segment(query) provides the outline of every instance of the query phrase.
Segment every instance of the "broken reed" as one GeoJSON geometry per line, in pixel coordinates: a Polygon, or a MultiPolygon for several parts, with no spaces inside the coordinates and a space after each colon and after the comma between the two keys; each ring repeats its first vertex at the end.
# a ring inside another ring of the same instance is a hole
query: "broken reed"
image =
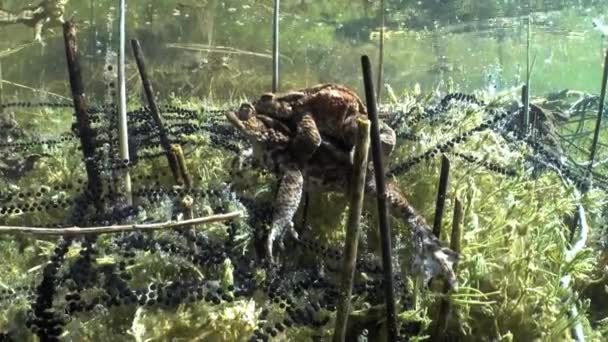
{"type": "Polygon", "coordinates": [[[349,197],[349,214],[347,222],[346,238],[344,250],[344,257],[342,265],[340,300],[337,310],[334,335],[333,336],[333,342],[341,342],[345,340],[348,317],[350,313],[352,290],[354,279],[356,265],[358,238],[360,227],[360,222],[363,205],[366,175],[368,160],[370,121],[358,119],[357,123],[358,127],[357,134],[357,142],[355,146],[354,167],[350,182],[349,197]]]}
{"type": "Polygon", "coordinates": [[[151,115],[159,131],[159,136],[162,147],[165,153],[170,168],[176,181],[180,185],[182,185],[178,162],[174,154],[171,153],[171,145],[158,108],[154,95],[152,86],[147,75],[145,62],[139,41],[136,39],[132,39],[131,43],[134,55],[142,82],[142,84],[148,102],[151,115]]]}
{"type": "Polygon", "coordinates": [[[371,141],[375,180],[376,181],[378,214],[380,234],[381,238],[382,260],[386,307],[387,325],[387,337],[389,341],[396,341],[398,334],[396,315],[396,311],[391,250],[391,238],[386,197],[385,172],[382,157],[382,150],[379,129],[379,124],[376,101],[376,94],[374,91],[371,62],[368,56],[364,55],[361,59],[368,115],[371,122],[371,141]]]}
{"type": "Polygon", "coordinates": [[[63,29],[67,64],[70,84],[76,115],[77,125],[83,153],[88,182],[88,192],[90,199],[95,202],[96,209],[101,213],[101,203],[98,199],[102,189],[102,183],[100,178],[99,171],[95,163],[95,134],[90,125],[88,114],[87,102],[81,73],[81,69],[78,57],[78,51],[76,37],[76,30],[74,22],[70,21],[66,21],[63,25],[63,29]]]}

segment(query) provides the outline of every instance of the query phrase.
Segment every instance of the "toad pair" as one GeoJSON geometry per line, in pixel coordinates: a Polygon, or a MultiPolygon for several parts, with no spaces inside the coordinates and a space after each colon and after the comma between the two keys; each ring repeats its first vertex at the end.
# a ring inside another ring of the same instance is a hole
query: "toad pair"
{"type": "MultiPolygon", "coordinates": [[[[264,166],[280,176],[278,191],[275,200],[271,227],[266,244],[266,254],[272,261],[275,239],[281,242],[286,231],[298,238],[293,225],[293,218],[300,204],[304,187],[308,191],[324,191],[347,192],[353,170],[352,157],[357,129],[356,120],[361,117],[367,117],[367,110],[355,92],[343,86],[334,84],[323,84],[279,95],[270,93],[265,94],[252,103],[243,103],[237,112],[226,112],[227,119],[253,143],[254,157],[264,166]]],[[[391,213],[407,222],[413,233],[417,262],[421,267],[426,280],[442,273],[452,286],[456,286],[456,277],[452,269],[458,255],[441,245],[440,241],[431,232],[428,225],[393,184],[388,183],[386,197],[391,213]]],[[[385,159],[389,156],[395,145],[395,132],[389,127],[381,123],[381,140],[385,159]]],[[[374,197],[376,189],[372,174],[368,172],[365,188],[368,200],[374,197]]]]}

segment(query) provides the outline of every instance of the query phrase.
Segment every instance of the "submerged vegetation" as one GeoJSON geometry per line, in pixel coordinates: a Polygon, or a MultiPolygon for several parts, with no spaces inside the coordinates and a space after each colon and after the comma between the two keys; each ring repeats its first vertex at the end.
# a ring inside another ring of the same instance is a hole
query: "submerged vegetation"
{"type": "MultiPolygon", "coordinates": [[[[345,191],[310,192],[293,219],[300,238],[285,239],[285,247],[278,250],[279,264],[268,264],[261,256],[260,237],[272,223],[282,175],[247,158],[251,143],[226,121],[224,114],[269,89],[272,1],[206,1],[178,4],[167,1],[129,2],[129,35],[139,39],[149,61],[149,75],[154,85],[166,130],[159,129],[145,100],[135,61],[127,63],[130,161],[119,158],[115,73],[116,17],[113,1],[67,2],[65,17],[78,17],[80,53],[95,148],[94,155],[83,158],[79,123],[73,114],[60,27],[42,31],[43,44],[31,41],[35,34],[26,25],[1,27],[12,39],[0,42],[0,225],[57,228],[175,221],[230,212],[244,212],[238,219],[177,229],[68,237],[0,233],[0,341],[108,340],[167,341],[330,340],[333,334],[348,205],[345,191]],[[168,165],[162,133],[184,151],[181,180],[168,165]],[[85,160],[97,171],[102,184],[93,191],[85,160]],[[127,170],[132,181],[132,203],[123,182],[127,170]]],[[[606,207],[608,185],[606,131],[602,123],[596,166],[588,168],[601,77],[596,57],[605,45],[586,13],[607,10],[599,1],[564,1],[536,2],[459,0],[430,2],[386,0],[384,78],[379,118],[396,132],[396,146],[387,163],[387,181],[406,195],[407,201],[426,222],[434,222],[442,155],[451,163],[440,239],[450,242],[452,227],[460,227],[457,289],[445,292],[442,278],[427,282],[420,275],[411,225],[393,214],[393,264],[400,340],[551,341],[571,340],[580,330],[588,341],[604,341],[608,335],[606,207]],[[529,135],[520,133],[520,86],[525,77],[525,19],[531,20],[534,60],[529,135]],[[570,253],[578,240],[585,244],[581,251],[570,253]]],[[[303,0],[283,5],[281,21],[281,89],[302,88],[325,80],[349,85],[363,95],[358,59],[361,54],[376,55],[378,2],[312,1],[303,0]]],[[[364,210],[347,340],[383,340],[386,323],[376,204],[364,210]]],[[[20,9],[20,2],[2,1],[2,9],[20,9]]]]}

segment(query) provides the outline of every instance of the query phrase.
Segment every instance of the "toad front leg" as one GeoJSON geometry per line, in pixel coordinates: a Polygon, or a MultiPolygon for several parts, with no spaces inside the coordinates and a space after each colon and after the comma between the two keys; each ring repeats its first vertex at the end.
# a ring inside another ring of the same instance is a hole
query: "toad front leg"
{"type": "Polygon", "coordinates": [[[283,174],[280,181],[275,201],[273,217],[271,227],[266,244],[266,250],[267,256],[272,262],[274,257],[273,252],[274,241],[278,238],[282,248],[285,231],[288,231],[293,237],[297,239],[298,235],[293,226],[293,218],[299,206],[301,200],[304,183],[302,172],[298,169],[294,168],[288,168],[283,174]]]}
{"type": "Polygon", "coordinates": [[[306,112],[301,116],[297,122],[296,131],[296,135],[290,143],[289,149],[293,156],[301,163],[305,163],[310,159],[322,142],[322,138],[312,113],[306,112]]]}

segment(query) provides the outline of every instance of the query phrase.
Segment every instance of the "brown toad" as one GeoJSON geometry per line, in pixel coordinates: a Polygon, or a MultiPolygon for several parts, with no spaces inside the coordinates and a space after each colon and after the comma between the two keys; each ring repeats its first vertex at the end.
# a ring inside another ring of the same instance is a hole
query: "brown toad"
{"type": "MultiPolygon", "coordinates": [[[[300,204],[304,187],[308,191],[338,192],[347,193],[354,165],[345,158],[336,158],[334,154],[336,149],[324,140],[305,163],[296,160],[288,147],[294,133],[286,126],[274,119],[260,114],[254,115],[245,112],[244,109],[255,110],[250,107],[242,107],[238,113],[226,112],[227,119],[250,140],[258,153],[254,155],[264,167],[276,173],[280,177],[278,191],[274,201],[272,221],[266,244],[267,257],[273,259],[273,246],[276,239],[281,243],[286,230],[295,238],[299,238],[293,224],[294,216],[300,204]]],[[[393,215],[404,220],[411,229],[416,249],[416,264],[426,280],[438,275],[443,275],[453,287],[457,287],[457,279],[452,267],[459,257],[455,252],[443,246],[439,240],[434,236],[424,218],[418,214],[394,184],[388,183],[386,198],[393,215]]],[[[373,200],[376,189],[373,175],[370,171],[366,185],[366,199],[373,200]]]]}
{"type": "MultiPolygon", "coordinates": [[[[328,141],[330,146],[334,146],[341,150],[351,152],[354,145],[357,129],[356,122],[358,118],[367,117],[367,109],[357,94],[352,90],[342,85],[327,83],[281,94],[266,93],[253,103],[255,112],[283,121],[295,134],[288,148],[302,161],[306,161],[320,145],[322,140],[328,141]]],[[[389,155],[394,148],[396,137],[394,131],[387,125],[381,124],[381,138],[385,156],[389,155]]]]}

